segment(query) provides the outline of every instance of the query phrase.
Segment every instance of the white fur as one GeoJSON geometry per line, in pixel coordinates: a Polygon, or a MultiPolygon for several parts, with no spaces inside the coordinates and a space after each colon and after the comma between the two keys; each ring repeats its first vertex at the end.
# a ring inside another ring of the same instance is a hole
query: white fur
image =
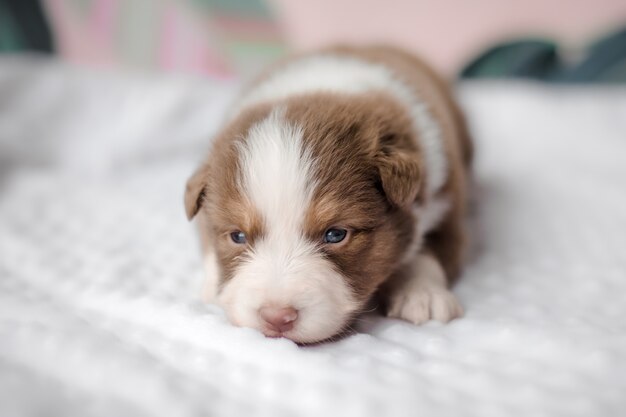
{"type": "Polygon", "coordinates": [[[217,262],[217,258],[214,249],[210,249],[205,253],[203,261],[205,270],[205,279],[202,291],[202,300],[206,302],[214,302],[217,294],[217,290],[219,279],[219,270],[217,262]]]}
{"type": "Polygon", "coordinates": [[[301,234],[301,226],[305,212],[309,205],[315,186],[312,174],[312,156],[302,148],[302,130],[284,121],[284,109],[278,107],[268,117],[251,128],[247,140],[240,145],[240,161],[241,171],[240,186],[253,205],[263,216],[268,231],[279,236],[285,240],[301,234]]]}
{"type": "Polygon", "coordinates": [[[403,264],[410,262],[416,257],[423,242],[423,238],[427,233],[436,228],[446,215],[450,207],[450,201],[448,197],[444,195],[439,195],[431,198],[423,205],[417,205],[413,207],[413,211],[414,221],[418,223],[414,231],[412,242],[408,247],[401,262],[403,264]]]}
{"type": "Polygon", "coordinates": [[[254,88],[236,105],[233,116],[245,107],[263,102],[278,100],[299,94],[326,91],[350,94],[355,94],[372,91],[382,91],[390,94],[408,109],[422,149],[424,153],[427,172],[427,191],[431,194],[436,193],[443,185],[447,178],[447,161],[444,151],[439,125],[432,115],[427,104],[416,95],[414,91],[385,66],[346,56],[328,54],[308,57],[295,61],[278,71],[254,88]]]}
{"type": "Polygon", "coordinates": [[[302,130],[285,122],[282,109],[276,109],[270,116],[253,127],[245,141],[241,141],[240,152],[241,186],[243,192],[263,218],[265,234],[248,250],[233,278],[228,281],[218,297],[220,303],[234,323],[243,326],[264,329],[257,310],[264,305],[291,306],[298,310],[298,318],[293,329],[284,335],[298,342],[314,341],[330,337],[338,332],[358,306],[345,279],[334,269],[334,265],[321,254],[315,242],[310,242],[303,234],[303,221],[316,185],[312,177],[313,160],[302,147],[302,130]]]}
{"type": "Polygon", "coordinates": [[[433,256],[420,253],[416,257],[412,264],[412,275],[401,284],[394,288],[389,298],[388,316],[399,318],[418,324],[425,322],[431,319],[443,322],[447,322],[463,315],[463,309],[453,293],[447,289],[445,274],[440,264],[433,256]]]}
{"type": "Polygon", "coordinates": [[[447,196],[439,195],[431,198],[424,205],[415,207],[415,212],[418,222],[417,232],[421,238],[427,233],[434,229],[438,226],[448,212],[451,204],[450,200],[447,196]]]}
{"type": "Polygon", "coordinates": [[[345,278],[335,271],[332,264],[321,256],[312,245],[301,242],[293,245],[282,244],[270,238],[262,241],[236,272],[236,276],[225,285],[218,298],[220,305],[224,307],[231,321],[236,325],[255,328],[263,330],[262,320],[258,317],[258,309],[264,305],[293,306],[298,312],[298,318],[293,329],[283,335],[297,342],[312,342],[325,339],[338,333],[358,308],[350,289],[345,283],[345,278]]]}

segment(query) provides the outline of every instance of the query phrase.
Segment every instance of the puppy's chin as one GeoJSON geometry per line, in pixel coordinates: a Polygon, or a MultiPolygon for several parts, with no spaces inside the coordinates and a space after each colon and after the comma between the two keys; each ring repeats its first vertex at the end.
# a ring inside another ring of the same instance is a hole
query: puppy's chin
{"type": "Polygon", "coordinates": [[[224,309],[231,323],[238,326],[254,328],[269,337],[283,337],[300,344],[308,344],[327,340],[341,333],[360,310],[362,303],[357,301],[345,277],[335,271],[331,263],[319,256],[311,256],[297,259],[286,272],[278,276],[272,270],[273,264],[259,259],[247,262],[240,266],[235,276],[225,283],[217,299],[218,304],[224,309]],[[276,309],[287,308],[295,310],[297,316],[288,329],[281,330],[268,323],[262,316],[261,309],[267,307],[276,309]]]}

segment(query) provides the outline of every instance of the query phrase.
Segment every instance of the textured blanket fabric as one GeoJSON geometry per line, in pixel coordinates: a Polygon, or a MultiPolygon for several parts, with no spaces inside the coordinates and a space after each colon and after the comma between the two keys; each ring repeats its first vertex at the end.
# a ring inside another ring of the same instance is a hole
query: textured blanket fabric
{"type": "Polygon", "coordinates": [[[465,317],[446,325],[432,323],[419,327],[369,314],[357,321],[354,334],[334,343],[301,348],[286,340],[266,338],[254,330],[230,327],[220,309],[198,302],[202,271],[195,232],[185,218],[182,206],[183,183],[203,154],[234,87],[207,81],[82,72],[53,63],[3,58],[0,62],[0,415],[5,416],[375,416],[616,416],[626,407],[626,90],[548,88],[533,84],[470,84],[459,89],[477,141],[476,194],[471,223],[475,242],[465,274],[455,290],[467,310],[465,317]]]}

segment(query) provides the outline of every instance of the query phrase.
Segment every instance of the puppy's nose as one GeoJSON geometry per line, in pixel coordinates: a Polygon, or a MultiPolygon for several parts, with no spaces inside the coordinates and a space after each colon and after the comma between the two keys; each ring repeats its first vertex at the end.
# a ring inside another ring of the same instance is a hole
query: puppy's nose
{"type": "Polygon", "coordinates": [[[260,308],[259,313],[261,317],[272,329],[281,333],[291,330],[298,316],[298,311],[291,307],[282,307],[267,306],[260,308]]]}

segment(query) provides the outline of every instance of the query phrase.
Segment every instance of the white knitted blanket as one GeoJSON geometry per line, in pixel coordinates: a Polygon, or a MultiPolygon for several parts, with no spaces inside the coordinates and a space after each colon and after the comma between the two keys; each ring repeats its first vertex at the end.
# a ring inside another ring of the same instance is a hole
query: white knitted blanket
{"type": "Polygon", "coordinates": [[[421,327],[368,314],[357,322],[358,333],[337,342],[302,348],[286,340],[268,339],[253,330],[230,327],[220,309],[199,303],[201,264],[194,229],[185,219],[182,203],[184,182],[206,149],[234,87],[223,82],[78,71],[53,62],[0,58],[0,416],[270,416],[617,416],[626,410],[626,89],[611,88],[552,88],[531,84],[475,84],[462,86],[460,93],[477,140],[477,194],[473,226],[475,238],[474,252],[456,291],[466,310],[466,316],[448,325],[430,323],[421,327]]]}

